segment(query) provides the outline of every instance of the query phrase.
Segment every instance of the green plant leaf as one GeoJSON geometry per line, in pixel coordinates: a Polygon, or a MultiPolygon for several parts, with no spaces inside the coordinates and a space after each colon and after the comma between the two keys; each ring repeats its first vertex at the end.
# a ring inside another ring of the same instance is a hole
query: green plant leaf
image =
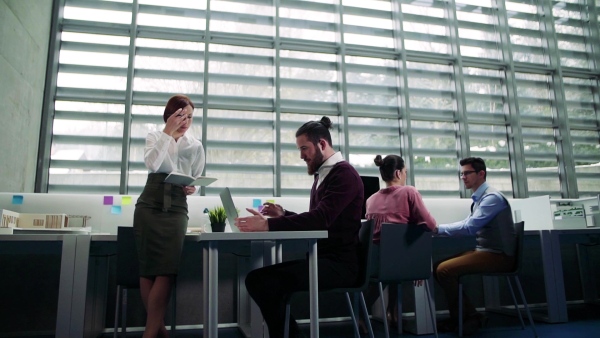
{"type": "Polygon", "coordinates": [[[209,210],[208,215],[211,223],[224,223],[227,218],[227,216],[225,210],[223,206],[217,206],[209,210]]]}

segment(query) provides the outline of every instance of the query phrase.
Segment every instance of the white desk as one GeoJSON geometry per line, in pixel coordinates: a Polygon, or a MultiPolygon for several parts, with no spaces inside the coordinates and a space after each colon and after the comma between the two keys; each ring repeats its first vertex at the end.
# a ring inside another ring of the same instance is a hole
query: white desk
{"type": "MultiPolygon", "coordinates": [[[[204,305],[204,337],[213,338],[218,338],[218,265],[219,243],[231,241],[249,241],[253,243],[287,240],[297,240],[301,239],[308,240],[309,244],[309,250],[308,254],[310,263],[309,272],[310,284],[309,288],[310,296],[310,330],[311,338],[319,338],[318,327],[319,323],[318,306],[317,239],[323,238],[327,238],[327,231],[283,231],[279,232],[259,232],[237,233],[204,233],[198,236],[198,240],[201,244],[203,249],[203,265],[204,305]]],[[[262,338],[261,334],[262,328],[258,328],[253,324],[253,338],[262,338]]],[[[256,304],[252,305],[256,308],[256,304]]]]}
{"type": "Polygon", "coordinates": [[[76,255],[77,235],[68,234],[66,235],[53,233],[53,234],[48,233],[46,234],[14,234],[0,235],[0,242],[9,241],[43,242],[50,241],[61,242],[62,246],[58,300],[55,337],[60,338],[65,338],[74,337],[71,331],[72,327],[72,312],[82,310],[77,307],[77,291],[74,287],[74,282],[73,275],[76,268],[76,255]]]}
{"type": "MultiPolygon", "coordinates": [[[[572,240],[574,236],[600,235],[600,228],[583,229],[539,230],[540,237],[543,265],[544,280],[546,289],[547,307],[547,315],[541,318],[541,319],[550,323],[568,322],[567,305],[566,301],[561,248],[561,237],[565,237],[565,240],[572,240]]],[[[590,301],[598,296],[595,291],[595,283],[593,280],[593,274],[589,272],[589,265],[587,254],[577,246],[578,262],[580,269],[583,294],[585,301],[590,301]]]]}

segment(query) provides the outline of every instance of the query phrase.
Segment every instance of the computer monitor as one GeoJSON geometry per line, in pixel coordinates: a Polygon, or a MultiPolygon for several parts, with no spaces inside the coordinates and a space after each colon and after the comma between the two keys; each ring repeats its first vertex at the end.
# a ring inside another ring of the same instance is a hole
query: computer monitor
{"type": "Polygon", "coordinates": [[[362,219],[366,219],[366,202],[369,197],[378,191],[379,191],[380,187],[379,182],[379,177],[365,176],[360,176],[363,183],[364,189],[364,199],[362,209],[362,219]]]}

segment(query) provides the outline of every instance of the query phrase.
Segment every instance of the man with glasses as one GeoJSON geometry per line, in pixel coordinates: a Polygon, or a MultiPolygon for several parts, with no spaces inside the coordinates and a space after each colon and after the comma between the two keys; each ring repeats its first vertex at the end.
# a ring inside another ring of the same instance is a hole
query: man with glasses
{"type": "MultiPolygon", "coordinates": [[[[460,276],[471,274],[509,271],[514,268],[516,244],[513,219],[511,208],[505,196],[500,192],[487,184],[486,179],[486,167],[483,159],[476,157],[471,157],[460,160],[461,169],[460,176],[466,188],[473,190],[471,212],[467,218],[456,223],[438,225],[434,231],[437,235],[454,236],[476,236],[477,245],[475,249],[457,254],[437,263],[434,267],[434,275],[447,297],[450,319],[438,322],[438,331],[445,332],[456,331],[458,326],[458,293],[460,276]]],[[[476,333],[485,323],[486,317],[478,312],[463,292],[463,334],[468,335],[476,333]]]]}

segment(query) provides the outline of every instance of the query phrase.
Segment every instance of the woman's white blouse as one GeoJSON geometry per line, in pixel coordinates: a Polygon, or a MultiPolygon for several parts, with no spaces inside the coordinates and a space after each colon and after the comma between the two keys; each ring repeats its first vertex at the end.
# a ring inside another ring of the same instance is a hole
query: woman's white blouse
{"type": "Polygon", "coordinates": [[[146,143],[144,155],[145,163],[150,172],[157,173],[167,173],[176,172],[196,177],[201,175],[205,165],[205,153],[202,143],[198,140],[191,136],[184,135],[177,140],[161,131],[156,131],[148,134],[146,138],[146,143]]]}

